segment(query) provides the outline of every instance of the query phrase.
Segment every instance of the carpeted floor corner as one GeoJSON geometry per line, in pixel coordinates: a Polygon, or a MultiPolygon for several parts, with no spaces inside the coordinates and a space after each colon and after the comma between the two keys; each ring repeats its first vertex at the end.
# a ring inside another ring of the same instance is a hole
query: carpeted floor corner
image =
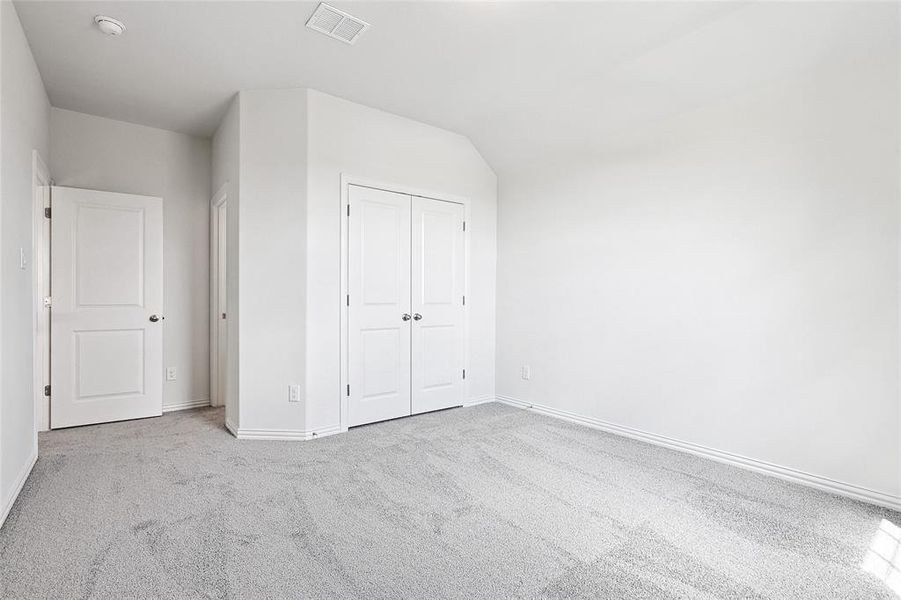
{"type": "Polygon", "coordinates": [[[383,423],[308,442],[238,441],[224,430],[222,410],[204,409],[166,415],[160,418],[71,429],[40,435],[40,459],[0,534],[0,599],[150,599],[440,598],[773,599],[898,599],[882,579],[901,576],[878,556],[899,549],[895,534],[901,514],[495,403],[383,423]]]}

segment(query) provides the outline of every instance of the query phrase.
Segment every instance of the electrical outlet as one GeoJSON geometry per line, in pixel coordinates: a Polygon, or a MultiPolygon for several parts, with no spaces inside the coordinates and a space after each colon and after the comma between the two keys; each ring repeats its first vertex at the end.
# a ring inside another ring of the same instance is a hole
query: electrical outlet
{"type": "Polygon", "coordinates": [[[288,386],[289,388],[288,401],[295,403],[301,401],[300,386],[292,384],[288,386]]]}
{"type": "Polygon", "coordinates": [[[176,369],[175,367],[168,367],[166,370],[166,380],[169,381],[175,381],[176,379],[177,374],[176,369]]]}
{"type": "Polygon", "coordinates": [[[531,374],[530,366],[528,365],[523,365],[521,369],[521,378],[524,380],[530,380],[531,374]]]}

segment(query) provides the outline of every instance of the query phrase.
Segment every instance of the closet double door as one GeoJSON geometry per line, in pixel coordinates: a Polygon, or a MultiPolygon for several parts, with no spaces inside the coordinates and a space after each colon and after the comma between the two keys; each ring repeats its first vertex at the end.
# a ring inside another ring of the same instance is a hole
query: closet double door
{"type": "Polygon", "coordinates": [[[464,228],[464,208],[461,204],[352,185],[349,189],[348,234],[348,357],[347,415],[348,427],[462,405],[464,394],[464,228]]]}

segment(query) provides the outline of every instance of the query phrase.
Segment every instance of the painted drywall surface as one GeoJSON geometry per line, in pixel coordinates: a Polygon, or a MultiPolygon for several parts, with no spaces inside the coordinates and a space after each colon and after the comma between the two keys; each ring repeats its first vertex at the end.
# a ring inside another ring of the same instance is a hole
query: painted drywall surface
{"type": "Polygon", "coordinates": [[[744,92],[728,101],[647,126],[639,131],[500,174],[497,393],[889,493],[899,493],[898,387],[899,101],[897,52],[885,52],[867,62],[831,66],[744,92]],[[531,366],[531,381],[521,379],[521,365],[531,366]]]}
{"type": "Polygon", "coordinates": [[[308,95],[309,133],[308,165],[307,362],[306,371],[307,429],[315,429],[338,426],[340,418],[340,261],[341,201],[340,182],[342,174],[468,198],[471,202],[469,267],[470,287],[467,303],[469,345],[468,396],[474,398],[494,395],[496,222],[497,177],[468,140],[460,135],[311,90],[308,95]]]}
{"type": "MultiPolygon", "coordinates": [[[[212,154],[211,158],[212,184],[211,190],[216,193],[224,187],[227,194],[227,230],[226,234],[227,246],[227,300],[228,312],[227,327],[228,369],[226,385],[226,421],[234,428],[240,427],[240,419],[238,402],[239,386],[239,325],[240,321],[239,308],[239,241],[238,234],[240,198],[240,97],[237,93],[233,98],[212,140],[212,154]]],[[[216,314],[216,308],[211,306],[210,310],[212,314],[216,314]]]]}
{"type": "Polygon", "coordinates": [[[176,367],[176,381],[164,381],[163,394],[164,407],[209,400],[209,243],[210,145],[209,140],[55,108],[51,112],[51,172],[57,185],[163,197],[164,206],[164,307],[160,307],[165,315],[163,353],[164,367],[176,367]]]}
{"type": "Polygon", "coordinates": [[[33,338],[33,291],[32,286],[33,222],[32,173],[33,150],[37,150],[45,161],[49,159],[49,103],[39,74],[12,3],[4,0],[0,5],[0,61],[0,140],[0,196],[2,200],[0,222],[0,327],[2,331],[0,370],[0,513],[9,506],[14,491],[37,453],[32,354],[33,338]],[[24,250],[26,262],[24,270],[19,268],[19,248],[24,250]]]}
{"type": "Polygon", "coordinates": [[[239,408],[241,429],[304,431],[304,403],[288,403],[288,385],[304,386],[306,275],[306,91],[302,89],[245,91],[240,92],[240,208],[239,212],[240,326],[240,375],[239,408]]]}

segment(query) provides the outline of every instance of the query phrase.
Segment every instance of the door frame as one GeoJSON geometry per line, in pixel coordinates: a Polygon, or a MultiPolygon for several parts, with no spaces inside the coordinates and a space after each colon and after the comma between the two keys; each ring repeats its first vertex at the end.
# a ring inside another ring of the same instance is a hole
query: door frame
{"type": "Polygon", "coordinates": [[[210,368],[210,405],[215,406],[222,406],[226,405],[226,398],[222,395],[220,387],[228,373],[219,373],[219,355],[223,350],[227,354],[228,348],[219,348],[219,328],[224,325],[219,312],[219,209],[228,199],[228,183],[224,183],[212,197],[210,203],[210,368]]]}
{"type": "Polygon", "coordinates": [[[33,324],[33,388],[35,419],[35,439],[38,431],[48,431],[50,427],[50,397],[44,395],[44,386],[49,384],[50,336],[50,311],[44,306],[45,288],[49,293],[51,277],[49,262],[50,239],[49,233],[45,235],[45,229],[49,229],[49,224],[45,216],[45,208],[50,208],[51,203],[50,199],[45,203],[44,195],[38,192],[43,187],[51,187],[53,183],[49,169],[37,150],[33,150],[32,202],[33,206],[32,270],[33,324]],[[49,268],[44,269],[45,258],[49,268]]]}
{"type": "MultiPolygon", "coordinates": [[[[409,185],[375,180],[342,172],[340,176],[340,215],[341,231],[340,294],[337,300],[340,307],[340,326],[339,333],[340,355],[340,384],[337,391],[340,409],[340,432],[348,431],[348,398],[346,391],[349,380],[348,367],[349,363],[348,350],[348,309],[347,302],[349,270],[349,236],[347,215],[349,207],[349,186],[353,185],[408,195],[461,204],[464,208],[464,220],[467,225],[464,234],[464,296],[470,297],[470,264],[471,202],[469,198],[414,187],[409,185]]],[[[463,337],[464,355],[464,369],[469,372],[470,355],[469,350],[470,329],[469,304],[464,305],[463,337]]],[[[469,379],[464,379],[463,386],[464,404],[469,396],[469,379]]]]}

